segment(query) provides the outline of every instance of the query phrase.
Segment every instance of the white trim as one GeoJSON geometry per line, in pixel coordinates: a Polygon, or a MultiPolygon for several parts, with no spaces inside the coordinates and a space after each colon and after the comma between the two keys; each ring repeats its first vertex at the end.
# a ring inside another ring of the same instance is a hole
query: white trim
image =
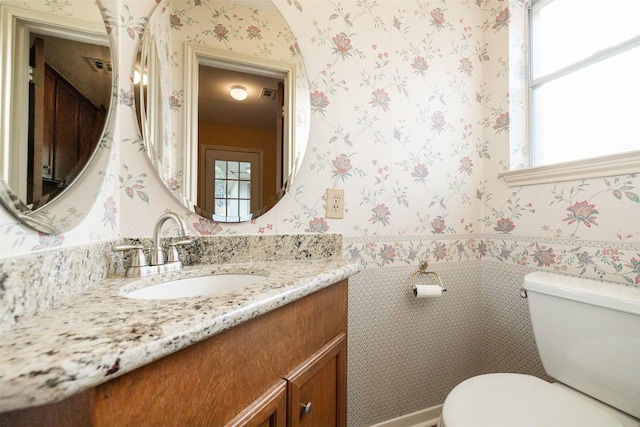
{"type": "Polygon", "coordinates": [[[198,194],[198,144],[198,119],[198,96],[199,92],[198,79],[198,70],[199,62],[197,50],[194,49],[194,45],[186,43],[185,46],[184,96],[186,101],[184,105],[184,114],[183,171],[183,198],[190,201],[195,206],[197,206],[198,194]]]}
{"type": "Polygon", "coordinates": [[[609,176],[616,176],[640,173],[640,150],[587,159],[561,163],[553,165],[547,165],[504,172],[498,174],[510,187],[566,181],[586,179],[609,176]]]}
{"type": "MultiPolygon", "coordinates": [[[[141,41],[140,66],[141,80],[138,85],[139,91],[139,97],[140,125],[147,156],[156,171],[162,182],[166,185],[175,172],[163,164],[165,156],[174,157],[165,152],[165,115],[169,99],[163,96],[161,66],[157,50],[155,35],[147,31],[141,41]],[[147,84],[143,83],[146,74],[147,84]]],[[[184,206],[190,206],[190,200],[172,192],[184,206]]]]}
{"type": "Polygon", "coordinates": [[[424,409],[405,415],[380,423],[376,424],[370,427],[433,427],[437,426],[442,410],[442,405],[438,405],[424,409]]]}
{"type": "Polygon", "coordinates": [[[9,141],[12,141],[12,127],[11,115],[13,84],[13,71],[12,66],[13,62],[14,28],[14,15],[11,8],[9,8],[5,5],[0,5],[0,173],[3,180],[8,186],[15,186],[16,180],[9,175],[11,169],[9,166],[12,162],[12,152],[9,141]]]}

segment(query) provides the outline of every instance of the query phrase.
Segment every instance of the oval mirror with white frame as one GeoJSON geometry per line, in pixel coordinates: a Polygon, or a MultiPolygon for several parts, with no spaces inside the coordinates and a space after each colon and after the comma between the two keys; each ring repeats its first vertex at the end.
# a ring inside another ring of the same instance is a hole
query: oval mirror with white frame
{"type": "Polygon", "coordinates": [[[164,0],[156,9],[150,19],[144,36],[138,70],[142,76],[140,83],[141,122],[147,154],[165,185],[184,206],[206,218],[219,222],[243,222],[263,214],[276,204],[290,186],[299,167],[307,145],[310,109],[308,85],[301,56],[290,28],[275,6],[268,0],[190,2],[182,0],[164,0]],[[243,96],[234,99],[235,92],[240,92],[243,96]]]}
{"type": "Polygon", "coordinates": [[[84,0],[70,0],[61,4],[46,4],[41,1],[30,0],[19,2],[0,0],[0,56],[3,65],[0,69],[1,98],[0,105],[0,201],[21,223],[45,234],[59,234],[75,227],[89,212],[101,188],[104,175],[96,172],[89,177],[84,173],[88,164],[109,157],[96,155],[99,147],[108,148],[104,132],[113,92],[112,62],[108,37],[104,21],[97,3],[84,0]],[[83,180],[82,191],[69,191],[83,180]]]}

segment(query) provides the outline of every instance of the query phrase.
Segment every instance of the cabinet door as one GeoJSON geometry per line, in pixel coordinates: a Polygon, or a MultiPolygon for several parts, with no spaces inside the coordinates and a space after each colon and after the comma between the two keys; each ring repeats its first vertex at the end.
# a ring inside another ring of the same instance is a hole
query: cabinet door
{"type": "Polygon", "coordinates": [[[64,182],[67,175],[73,168],[77,162],[78,154],[78,133],[79,103],[79,98],[75,91],[75,89],[63,80],[58,80],[56,88],[55,111],[55,122],[53,156],[53,179],[58,182],[64,182]]]}
{"type": "Polygon", "coordinates": [[[286,427],[286,389],[287,383],[283,380],[269,390],[257,399],[250,405],[225,425],[225,427],[286,427]]]}
{"type": "Polygon", "coordinates": [[[346,337],[345,333],[340,333],[290,374],[285,378],[289,381],[288,392],[288,414],[291,427],[306,426],[328,427],[333,426],[341,427],[346,425],[346,337]]]}

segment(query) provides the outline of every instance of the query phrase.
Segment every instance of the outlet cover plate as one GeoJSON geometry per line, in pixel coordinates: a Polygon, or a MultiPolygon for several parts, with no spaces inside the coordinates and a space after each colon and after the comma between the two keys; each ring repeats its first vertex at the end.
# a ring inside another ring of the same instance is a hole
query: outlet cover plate
{"type": "Polygon", "coordinates": [[[326,218],[342,219],[344,216],[344,189],[334,189],[328,188],[326,194],[326,218]]]}

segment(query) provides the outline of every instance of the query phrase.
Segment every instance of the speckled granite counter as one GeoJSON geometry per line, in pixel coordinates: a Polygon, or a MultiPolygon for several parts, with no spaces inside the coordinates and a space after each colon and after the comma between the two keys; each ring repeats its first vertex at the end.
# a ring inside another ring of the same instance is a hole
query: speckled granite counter
{"type": "Polygon", "coordinates": [[[187,267],[181,272],[139,279],[109,278],[99,285],[78,294],[53,308],[45,310],[2,333],[0,345],[0,412],[57,401],[123,374],[269,311],[319,290],[358,272],[360,265],[338,257],[320,259],[283,260],[187,267]],[[123,288],[130,290],[177,278],[222,273],[256,273],[268,276],[265,280],[241,290],[210,297],[205,296],[170,300],[138,300],[122,297],[123,288]]]}

